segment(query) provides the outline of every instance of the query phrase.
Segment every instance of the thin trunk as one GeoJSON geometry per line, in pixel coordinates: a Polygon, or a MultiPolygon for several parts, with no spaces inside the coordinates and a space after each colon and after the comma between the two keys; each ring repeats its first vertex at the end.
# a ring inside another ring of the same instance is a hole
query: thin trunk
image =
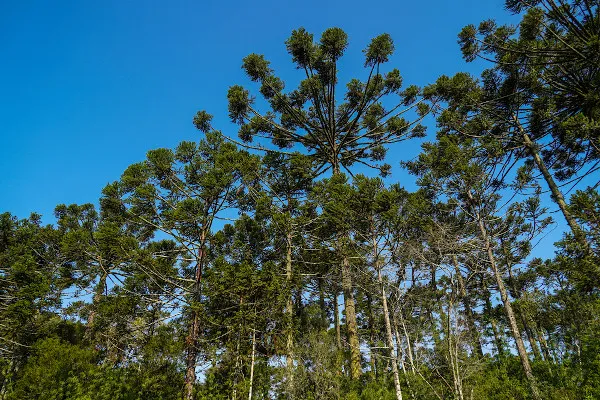
{"type": "MultiPolygon", "coordinates": [[[[513,263],[512,256],[505,242],[501,238],[501,247],[506,259],[505,261],[508,273],[508,280],[509,286],[512,291],[511,295],[517,300],[521,300],[523,297],[524,291],[518,288],[513,273],[513,263]]],[[[518,307],[516,312],[519,316],[533,353],[536,360],[542,360],[538,345],[534,336],[531,331],[525,311],[522,307],[518,307]]]]}
{"type": "Polygon", "coordinates": [[[293,351],[293,314],[292,281],[293,276],[292,263],[292,235],[289,231],[286,237],[286,281],[289,293],[286,306],[287,326],[286,357],[287,376],[288,392],[291,393],[293,382],[294,356],[293,351]]]}
{"type": "Polygon", "coordinates": [[[546,361],[553,363],[555,362],[552,357],[548,344],[541,331],[534,324],[533,328],[540,344],[543,353],[545,357],[546,361]]]}
{"type": "Polygon", "coordinates": [[[348,340],[350,348],[350,375],[353,380],[357,380],[360,376],[362,372],[361,367],[361,355],[359,341],[355,305],[349,259],[343,255],[341,270],[342,270],[342,285],[344,296],[346,323],[348,336],[348,340]]]}
{"type": "Polygon", "coordinates": [[[11,356],[9,361],[1,375],[2,379],[2,385],[0,389],[0,399],[5,400],[7,395],[8,388],[10,384],[13,380],[16,374],[17,368],[15,361],[15,357],[11,356]]]}
{"type": "MultiPolygon", "coordinates": [[[[242,338],[242,331],[244,324],[243,319],[239,322],[237,332],[237,340],[235,356],[236,360],[234,368],[234,375],[232,389],[232,400],[236,400],[237,396],[238,372],[242,375],[243,374],[241,371],[242,367],[241,354],[240,350],[242,338]]],[[[244,300],[243,297],[240,297],[239,306],[241,312],[244,304],[244,300]]]]}
{"type": "MultiPolygon", "coordinates": [[[[343,249],[338,249],[337,252],[342,258],[341,266],[342,284],[342,288],[344,296],[344,300],[346,323],[347,328],[348,340],[350,347],[350,374],[352,379],[355,380],[359,378],[362,372],[361,367],[361,357],[358,332],[354,296],[353,294],[352,279],[349,260],[345,254],[342,254],[343,249]]],[[[331,163],[334,175],[340,173],[340,168],[339,161],[336,154],[331,163]]],[[[344,238],[348,238],[347,232],[344,238]]]]}
{"type": "Polygon", "coordinates": [[[397,400],[402,400],[402,393],[400,385],[398,366],[398,360],[397,353],[394,348],[394,340],[393,338],[388,306],[387,301],[387,297],[383,280],[381,269],[379,262],[379,253],[376,239],[373,234],[373,239],[372,241],[375,266],[381,291],[381,297],[386,331],[387,347],[388,347],[392,364],[392,368],[394,379],[395,392],[397,400]]]}
{"type": "Polygon", "coordinates": [[[392,313],[392,323],[394,330],[395,341],[396,341],[397,356],[399,363],[404,375],[407,373],[404,360],[404,350],[403,350],[401,341],[399,333],[397,321],[395,315],[395,313],[392,313]],[[401,354],[402,351],[402,356],[401,354]]]}
{"type": "Polygon", "coordinates": [[[400,384],[399,374],[398,367],[398,354],[394,347],[394,343],[391,326],[388,307],[387,302],[387,297],[382,279],[381,274],[380,268],[378,266],[378,279],[381,286],[381,292],[385,325],[386,325],[387,346],[389,350],[392,363],[392,370],[394,378],[394,382],[396,395],[397,400],[402,400],[402,394],[400,384]]]}
{"type": "MultiPolygon", "coordinates": [[[[560,363],[563,359],[563,355],[561,351],[559,349],[557,344],[555,340],[554,341],[547,330],[548,339],[547,344],[550,351],[551,351],[552,357],[555,363],[560,363]]],[[[544,336],[543,331],[540,335],[544,336]]]]}
{"type": "MultiPolygon", "coordinates": [[[[396,316],[396,312],[391,312],[392,320],[392,324],[394,329],[394,333],[396,342],[396,352],[405,380],[405,382],[408,388],[411,398],[415,400],[415,394],[412,388],[409,380],[407,374],[406,365],[405,367],[404,357],[406,353],[404,350],[399,332],[397,319],[396,316]]],[[[412,374],[415,375],[415,369],[413,364],[411,364],[412,370],[412,374]]],[[[406,341],[409,343],[411,341],[406,341]]],[[[412,360],[412,354],[411,357],[412,360]]]]}
{"type": "Polygon", "coordinates": [[[533,333],[531,328],[523,311],[519,309],[519,314],[525,331],[533,353],[536,360],[543,360],[540,350],[539,345],[534,334],[533,333]]]}
{"type": "Polygon", "coordinates": [[[254,371],[255,358],[256,340],[256,331],[257,330],[253,329],[252,340],[251,362],[250,369],[250,376],[249,389],[248,400],[252,400],[253,385],[254,371]]]}
{"type": "Polygon", "coordinates": [[[334,289],[333,300],[332,298],[333,305],[334,321],[336,340],[336,352],[335,356],[336,368],[336,376],[342,376],[343,356],[343,352],[341,338],[341,331],[340,312],[338,298],[338,289],[334,289]]]}
{"type": "MultiPolygon", "coordinates": [[[[192,312],[192,319],[185,345],[186,349],[186,369],[184,389],[184,394],[183,398],[186,400],[193,400],[193,391],[196,380],[196,365],[198,353],[198,343],[200,327],[200,317],[199,312],[195,306],[192,312]]],[[[205,257],[205,253],[204,249],[207,232],[204,228],[201,233],[200,242],[200,247],[198,251],[195,278],[193,298],[194,302],[199,302],[201,297],[201,284],[203,273],[203,266],[205,257]]]]}
{"type": "Polygon", "coordinates": [[[448,306],[447,322],[446,324],[447,330],[446,334],[448,351],[450,364],[452,369],[452,373],[455,395],[459,400],[464,400],[462,385],[462,380],[460,376],[460,371],[458,361],[458,343],[454,343],[453,338],[452,322],[453,303],[451,299],[448,306]]]}
{"type": "Polygon", "coordinates": [[[368,320],[369,337],[370,357],[371,371],[375,380],[378,373],[377,369],[376,356],[376,349],[375,351],[376,343],[376,337],[374,317],[373,313],[372,300],[370,293],[366,293],[368,320]]]}
{"type": "MultiPolygon", "coordinates": [[[[540,395],[535,378],[532,371],[520,331],[519,331],[514,312],[502,277],[499,271],[488,234],[479,212],[475,210],[476,218],[481,236],[485,246],[489,262],[498,287],[512,334],[515,341],[520,359],[534,399],[541,400],[540,395]]],[[[474,198],[469,190],[468,196],[472,203],[474,198]]]]}
{"type": "MultiPolygon", "coordinates": [[[[431,330],[432,336],[435,346],[438,346],[442,340],[440,335],[440,331],[436,322],[436,316],[435,309],[441,304],[440,299],[440,293],[437,289],[437,280],[436,273],[437,269],[433,264],[430,268],[430,276],[429,289],[432,291],[434,302],[428,301],[425,304],[428,319],[431,324],[431,330]]],[[[444,321],[442,309],[440,305],[438,314],[440,315],[440,328],[443,330],[444,321]]]]}
{"type": "Polygon", "coordinates": [[[413,374],[416,372],[416,369],[414,361],[413,354],[410,337],[408,333],[401,310],[399,313],[401,323],[407,346],[407,351],[410,367],[411,365],[411,370],[413,374]]]}
{"type": "Polygon", "coordinates": [[[590,246],[583,230],[569,210],[563,195],[540,155],[538,149],[529,136],[525,131],[516,117],[515,115],[513,118],[522,136],[523,143],[537,167],[542,174],[551,192],[553,200],[557,203],[575,238],[582,247],[586,253],[590,253],[590,246]]]}

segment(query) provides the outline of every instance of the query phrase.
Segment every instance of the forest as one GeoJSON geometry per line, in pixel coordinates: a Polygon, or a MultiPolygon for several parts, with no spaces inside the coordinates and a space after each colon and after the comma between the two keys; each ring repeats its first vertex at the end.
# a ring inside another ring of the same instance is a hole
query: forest
{"type": "Polygon", "coordinates": [[[56,205],[53,224],[44,224],[39,213],[21,220],[9,212],[0,213],[0,400],[283,399],[414,400],[600,399],[600,0],[506,0],[506,12],[518,16],[518,25],[500,25],[491,19],[462,28],[457,40],[465,62],[484,62],[485,70],[478,77],[468,73],[443,76],[423,87],[407,84],[389,60],[394,51],[394,39],[385,33],[371,39],[358,66],[342,62],[350,40],[342,28],[332,27],[316,36],[303,28],[295,29],[284,44],[299,84],[286,87],[265,56],[252,52],[241,61],[247,80],[226,92],[229,118],[238,132],[215,126],[209,109],[190,116],[198,132],[198,141],[183,141],[175,148],[155,148],[104,188],[97,204],[56,205]],[[401,165],[389,165],[387,151],[410,141],[422,144],[419,153],[405,155],[401,165]],[[417,183],[416,191],[390,179],[391,168],[408,170],[417,183]],[[562,226],[560,240],[536,248],[556,225],[562,226]]]}

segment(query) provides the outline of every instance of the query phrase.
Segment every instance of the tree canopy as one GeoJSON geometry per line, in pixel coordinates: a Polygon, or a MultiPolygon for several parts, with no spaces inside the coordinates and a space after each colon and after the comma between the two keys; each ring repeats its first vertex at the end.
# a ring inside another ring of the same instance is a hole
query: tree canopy
{"type": "Polygon", "coordinates": [[[374,37],[363,51],[363,62],[357,67],[341,62],[350,40],[342,28],[327,28],[317,41],[304,27],[294,30],[285,45],[300,79],[297,88],[287,89],[263,54],[249,54],[241,62],[252,90],[236,84],[227,93],[229,116],[239,132],[218,131],[209,112],[200,110],[192,119],[200,138],[148,152],[145,159],[126,168],[122,175],[104,187],[98,204],[56,205],[54,224],[44,225],[38,213],[22,220],[7,212],[0,214],[0,400],[19,399],[397,399],[600,399],[600,197],[597,179],[600,113],[600,3],[592,0],[509,0],[505,8],[520,17],[519,26],[500,26],[490,19],[464,28],[457,37],[465,60],[484,59],[487,66],[480,76],[464,73],[441,77],[423,88],[404,84],[398,69],[387,68],[395,47],[388,33],[374,37]],[[394,142],[422,139],[420,153],[406,154],[401,166],[416,178],[417,188],[411,191],[391,179],[385,153],[394,142]],[[561,239],[543,252],[535,248],[563,218],[567,225],[561,239]],[[343,68],[362,76],[340,83],[343,68]]]}

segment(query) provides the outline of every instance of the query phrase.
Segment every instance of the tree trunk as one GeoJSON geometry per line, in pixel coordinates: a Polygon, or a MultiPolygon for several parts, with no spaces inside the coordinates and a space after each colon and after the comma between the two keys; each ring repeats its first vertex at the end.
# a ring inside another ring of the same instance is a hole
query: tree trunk
{"type": "Polygon", "coordinates": [[[193,317],[188,336],[186,339],[186,370],[184,392],[184,400],[193,400],[193,389],[196,378],[196,373],[195,369],[198,351],[197,350],[197,345],[199,329],[199,316],[197,311],[193,311],[193,317]]]}
{"type": "MultiPolygon", "coordinates": [[[[488,234],[479,212],[475,210],[476,217],[480,233],[487,253],[488,259],[498,287],[512,334],[516,344],[517,349],[521,362],[524,371],[529,384],[532,395],[535,400],[541,400],[541,398],[535,378],[532,371],[521,334],[518,327],[513,309],[502,277],[499,271],[488,234]]],[[[468,196],[472,203],[474,198],[469,190],[468,196]]]]}
{"type": "Polygon", "coordinates": [[[452,369],[452,373],[455,396],[458,400],[464,400],[462,384],[462,380],[460,376],[460,371],[458,361],[458,346],[453,342],[452,323],[453,302],[451,299],[448,306],[447,320],[446,327],[446,335],[449,358],[450,364],[452,369]]]}
{"type": "Polygon", "coordinates": [[[403,315],[401,309],[398,314],[400,317],[401,322],[407,346],[407,351],[409,362],[411,369],[412,374],[416,373],[416,369],[414,361],[413,353],[411,343],[410,337],[407,330],[403,315]]]}
{"type": "Polygon", "coordinates": [[[520,315],[524,330],[526,332],[528,340],[532,349],[532,351],[536,360],[543,360],[540,350],[539,346],[526,317],[523,311],[519,309],[519,315],[520,315]]]}
{"type": "Polygon", "coordinates": [[[402,395],[399,376],[398,365],[398,354],[394,347],[394,343],[389,315],[389,311],[387,303],[387,296],[382,278],[380,266],[377,266],[378,274],[378,280],[381,287],[381,293],[383,309],[384,318],[386,329],[387,346],[389,350],[392,363],[392,370],[394,378],[394,383],[397,400],[402,400],[402,395]]]}
{"type": "Polygon", "coordinates": [[[327,331],[329,324],[328,319],[328,315],[325,297],[325,292],[323,282],[323,278],[324,277],[320,276],[317,278],[317,282],[319,294],[319,305],[321,313],[322,322],[322,329],[327,331]]]}
{"type": "Polygon", "coordinates": [[[540,344],[543,353],[546,361],[553,363],[555,362],[552,357],[548,344],[542,333],[535,324],[533,328],[540,344]]]}
{"type": "Polygon", "coordinates": [[[370,360],[372,376],[373,379],[376,379],[378,375],[376,357],[376,349],[375,351],[376,344],[376,340],[375,323],[372,304],[372,299],[371,295],[367,291],[366,295],[368,318],[369,340],[370,354],[370,360]]]}
{"type": "Polygon", "coordinates": [[[185,345],[186,349],[186,369],[184,389],[184,400],[193,400],[193,391],[196,380],[196,364],[198,353],[198,343],[200,327],[199,312],[195,303],[199,303],[201,298],[201,285],[203,273],[203,266],[205,257],[205,253],[204,249],[207,232],[204,228],[201,233],[200,242],[200,247],[198,251],[195,275],[194,293],[192,294],[193,302],[192,319],[185,345]]]}
{"type": "Polygon", "coordinates": [[[287,328],[286,353],[287,382],[288,386],[288,392],[291,393],[293,382],[294,359],[293,348],[293,317],[294,313],[293,309],[292,286],[292,236],[290,231],[286,236],[286,281],[289,293],[286,306],[287,328]]]}
{"type": "Polygon", "coordinates": [[[252,400],[253,385],[254,373],[255,355],[256,345],[256,331],[257,330],[253,329],[252,340],[251,362],[250,369],[250,374],[249,389],[248,400],[252,400]]]}
{"type": "MultiPolygon", "coordinates": [[[[509,286],[512,291],[511,295],[517,300],[521,300],[524,294],[524,290],[519,289],[516,284],[513,273],[513,265],[512,256],[509,249],[504,241],[501,238],[501,247],[506,258],[505,261],[508,273],[508,280],[509,286]]],[[[524,308],[520,304],[516,311],[519,316],[533,353],[536,360],[542,360],[538,345],[529,325],[527,316],[524,308]]]]}
{"type": "Polygon", "coordinates": [[[9,361],[4,370],[0,376],[2,379],[2,384],[0,388],[0,400],[5,400],[7,395],[8,388],[10,384],[13,380],[16,374],[18,367],[15,362],[15,358],[12,354],[9,361]]]}
{"type": "Polygon", "coordinates": [[[394,313],[392,311],[392,321],[391,321],[394,329],[394,333],[396,344],[397,354],[397,358],[404,375],[406,375],[406,370],[405,363],[403,359],[404,355],[404,350],[403,350],[401,341],[399,333],[398,326],[394,313]]]}
{"type": "Polygon", "coordinates": [[[381,270],[381,267],[379,263],[379,253],[377,243],[374,236],[372,241],[373,245],[373,252],[375,268],[377,272],[378,282],[380,286],[383,311],[386,331],[387,345],[392,363],[392,370],[394,378],[394,382],[396,397],[397,400],[402,400],[402,393],[400,383],[398,367],[398,354],[394,348],[394,340],[393,338],[386,293],[381,270]]]}
{"type": "Polygon", "coordinates": [[[515,115],[513,118],[522,136],[523,143],[537,167],[542,174],[551,192],[553,200],[557,203],[575,238],[582,247],[586,253],[590,253],[590,246],[583,230],[577,222],[569,210],[563,195],[540,155],[536,146],[533,142],[530,137],[525,131],[516,117],[515,115]]]}
{"type": "Polygon", "coordinates": [[[350,347],[350,375],[353,380],[355,380],[359,378],[361,374],[361,355],[359,341],[354,297],[353,292],[351,272],[348,258],[344,255],[342,260],[342,264],[341,268],[342,272],[342,287],[344,296],[346,323],[348,335],[348,340],[350,347]]]}

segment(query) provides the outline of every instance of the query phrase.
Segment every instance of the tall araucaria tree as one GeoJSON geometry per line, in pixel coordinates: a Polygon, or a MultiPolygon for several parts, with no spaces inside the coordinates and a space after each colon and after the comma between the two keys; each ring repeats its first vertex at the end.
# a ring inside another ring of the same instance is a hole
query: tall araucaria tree
{"type": "MultiPolygon", "coordinates": [[[[298,145],[313,159],[315,177],[329,169],[333,174],[343,173],[356,164],[363,164],[376,169],[384,175],[390,171],[390,165],[382,163],[386,153],[386,146],[409,138],[423,136],[424,128],[419,123],[429,109],[425,104],[417,101],[420,91],[415,85],[403,89],[401,74],[396,68],[385,73],[381,70],[393,53],[395,47],[389,34],[383,34],[373,39],[364,51],[366,75],[366,80],[351,79],[343,90],[338,80],[340,61],[348,45],[347,34],[341,28],[330,28],[324,31],[319,42],[315,42],[312,34],[301,28],[293,31],[285,46],[296,68],[301,71],[303,79],[295,90],[284,91],[284,82],[278,78],[263,55],[251,54],[244,58],[242,67],[250,79],[260,85],[259,91],[270,108],[266,113],[260,111],[249,91],[240,85],[232,86],[228,93],[230,120],[240,125],[239,138],[249,147],[266,150],[264,140],[272,141],[271,149],[280,151],[298,145]],[[414,120],[410,123],[407,116],[413,116],[414,120]],[[251,143],[258,138],[258,144],[251,143]]],[[[351,376],[356,379],[361,373],[356,318],[350,312],[347,318],[351,355],[351,376]]],[[[350,263],[342,257],[342,284],[346,310],[354,309],[353,298],[347,294],[353,290],[348,268],[343,267],[350,263]]],[[[203,119],[203,113],[199,113],[199,120],[203,119]]]]}

